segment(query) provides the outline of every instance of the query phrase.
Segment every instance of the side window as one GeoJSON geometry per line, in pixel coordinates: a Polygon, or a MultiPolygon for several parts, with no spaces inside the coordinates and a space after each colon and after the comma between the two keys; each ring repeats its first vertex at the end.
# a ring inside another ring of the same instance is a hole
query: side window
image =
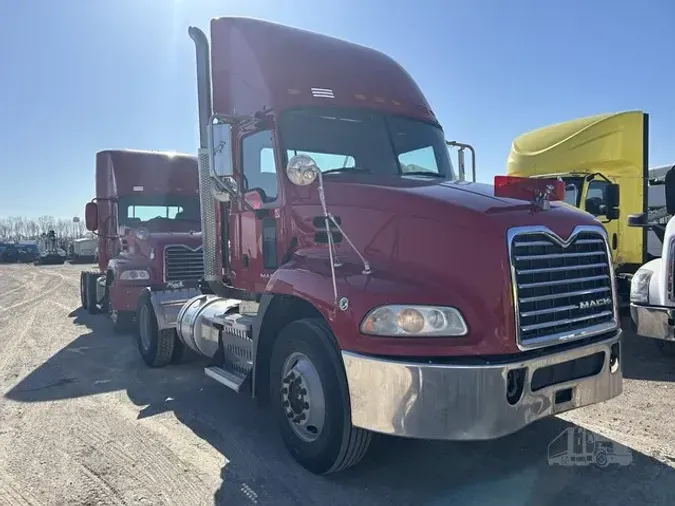
{"type": "Polygon", "coordinates": [[[606,189],[609,183],[606,181],[590,181],[586,197],[586,211],[595,216],[600,216],[606,213],[605,195],[606,189]]]}
{"type": "Polygon", "coordinates": [[[402,173],[417,172],[424,172],[439,173],[437,162],[434,149],[432,146],[428,146],[399,154],[398,159],[401,167],[402,173]]]}
{"type": "Polygon", "coordinates": [[[278,192],[278,182],[274,157],[272,136],[271,131],[263,130],[247,136],[242,139],[242,159],[243,175],[245,179],[242,183],[244,191],[255,189],[261,190],[265,202],[271,202],[276,200],[278,192]]]}

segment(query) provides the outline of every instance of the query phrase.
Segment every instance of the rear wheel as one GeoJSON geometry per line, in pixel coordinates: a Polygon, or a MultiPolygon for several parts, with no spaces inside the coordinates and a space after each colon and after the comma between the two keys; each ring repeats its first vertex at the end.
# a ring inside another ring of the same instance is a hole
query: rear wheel
{"type": "Polygon", "coordinates": [[[298,463],[313,473],[324,474],[335,472],[354,465],[364,457],[371,441],[372,433],[352,426],[347,383],[339,355],[333,343],[334,336],[323,319],[311,318],[292,322],[281,331],[275,344],[270,363],[270,391],[274,413],[281,436],[288,450],[298,463]]]}
{"type": "Polygon", "coordinates": [[[177,338],[175,329],[166,329],[159,331],[154,310],[150,301],[146,299],[140,306],[137,315],[137,319],[136,334],[139,351],[144,362],[150,367],[162,367],[170,363],[174,357],[175,345],[177,338]]]}

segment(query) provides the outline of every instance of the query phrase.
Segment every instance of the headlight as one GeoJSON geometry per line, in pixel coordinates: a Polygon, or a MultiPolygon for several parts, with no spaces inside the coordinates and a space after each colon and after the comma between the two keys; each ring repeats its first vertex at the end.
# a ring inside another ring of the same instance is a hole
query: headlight
{"type": "Polygon", "coordinates": [[[128,270],[123,272],[122,272],[120,276],[120,280],[148,280],[150,277],[148,270],[128,270]]]}
{"type": "Polygon", "coordinates": [[[447,307],[396,305],[389,305],[376,308],[368,312],[361,325],[361,333],[379,336],[395,336],[399,337],[412,336],[464,336],[469,332],[463,317],[457,308],[447,307]]]}
{"type": "Polygon", "coordinates": [[[631,302],[642,304],[647,304],[649,301],[649,285],[653,272],[646,270],[638,270],[632,278],[631,283],[630,298],[631,302]]]}

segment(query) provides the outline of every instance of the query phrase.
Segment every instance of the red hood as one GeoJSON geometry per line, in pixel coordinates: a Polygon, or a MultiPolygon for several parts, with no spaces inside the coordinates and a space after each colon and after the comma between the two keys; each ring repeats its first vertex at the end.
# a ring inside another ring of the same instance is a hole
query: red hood
{"type": "MultiPolygon", "coordinates": [[[[161,233],[150,233],[147,239],[138,239],[132,232],[126,236],[130,252],[134,255],[140,255],[145,258],[149,259],[150,255],[150,249],[154,249],[156,253],[160,253],[164,247],[171,245],[185,245],[191,248],[196,249],[202,245],[201,232],[187,233],[178,232],[174,233],[165,232],[161,233]]],[[[163,255],[157,255],[156,258],[161,259],[163,255]]]]}
{"type": "Polygon", "coordinates": [[[599,225],[598,221],[590,215],[560,203],[552,202],[550,211],[535,211],[530,203],[519,200],[494,197],[494,186],[487,184],[441,180],[420,176],[386,178],[365,174],[325,176],[326,196],[329,209],[334,206],[343,206],[367,208],[372,207],[387,212],[398,214],[402,208],[419,217],[425,217],[464,228],[473,228],[479,231],[502,235],[512,226],[545,225],[562,237],[567,237],[576,225],[599,225]]]}
{"type": "MultiPolygon", "coordinates": [[[[553,202],[549,211],[534,211],[532,204],[522,201],[495,197],[491,185],[433,180],[426,177],[394,177],[389,179],[341,174],[324,176],[328,210],[341,220],[341,226],[357,248],[370,262],[374,274],[366,278],[360,277],[361,263],[344,240],[338,246],[338,256],[345,266],[340,271],[341,294],[349,298],[353,321],[345,323],[344,335],[359,335],[357,324],[369,310],[378,305],[414,301],[421,304],[452,306],[463,312],[471,332],[466,338],[416,340],[426,354],[446,354],[450,345],[458,355],[517,353],[507,232],[512,227],[534,225],[545,226],[565,240],[578,225],[601,226],[590,214],[553,202]]],[[[325,247],[317,248],[316,235],[320,227],[316,225],[316,217],[321,215],[315,184],[305,188],[296,187],[290,195],[292,207],[292,235],[298,237],[299,249],[295,258],[301,271],[313,255],[325,255],[325,247]]],[[[367,351],[359,338],[347,344],[356,351],[367,351]]],[[[397,345],[389,340],[377,341],[393,354],[397,345]]]]}
{"type": "Polygon", "coordinates": [[[179,244],[186,245],[192,248],[199,248],[202,244],[202,239],[201,232],[190,233],[176,232],[174,233],[166,232],[164,233],[151,233],[148,238],[144,241],[154,248],[159,249],[169,245],[179,244]]]}

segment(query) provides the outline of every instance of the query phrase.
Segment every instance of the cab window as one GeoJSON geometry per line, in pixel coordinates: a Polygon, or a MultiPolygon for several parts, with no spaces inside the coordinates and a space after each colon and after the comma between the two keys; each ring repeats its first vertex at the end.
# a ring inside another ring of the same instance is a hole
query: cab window
{"type": "Polygon", "coordinates": [[[244,192],[255,189],[260,191],[264,202],[272,202],[277,199],[278,189],[278,183],[274,158],[272,133],[268,130],[263,130],[247,136],[242,139],[242,163],[244,180],[242,182],[244,192]]]}
{"type": "Polygon", "coordinates": [[[606,181],[600,180],[596,181],[594,180],[589,183],[585,204],[586,211],[595,216],[600,216],[606,214],[606,201],[605,196],[607,188],[610,183],[606,181]]]}

